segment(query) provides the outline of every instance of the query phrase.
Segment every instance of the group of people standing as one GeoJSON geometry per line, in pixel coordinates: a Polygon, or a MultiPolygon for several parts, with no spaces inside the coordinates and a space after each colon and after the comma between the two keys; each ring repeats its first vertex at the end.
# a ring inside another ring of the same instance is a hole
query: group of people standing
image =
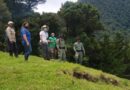
{"type": "Polygon", "coordinates": [[[57,53],[58,51],[58,55],[59,59],[64,60],[66,60],[66,46],[65,41],[63,35],[60,35],[58,39],[55,37],[55,33],[51,33],[51,34],[50,38],[48,34],[49,28],[47,25],[43,25],[41,28],[41,30],[39,34],[40,38],[40,45],[43,53],[42,54],[44,55],[42,55],[45,59],[50,60],[48,59],[53,59],[57,57],[57,53]]]}
{"type": "MultiPolygon", "coordinates": [[[[48,30],[49,32],[49,27],[47,25],[43,25],[41,28],[41,32],[40,30],[39,35],[40,39],[39,44],[41,48],[43,58],[47,60],[54,59],[58,56],[59,59],[62,60],[66,60],[66,55],[67,49],[65,40],[63,35],[61,35],[57,38],[55,37],[55,33],[51,33],[51,34],[49,37],[48,30]]],[[[31,38],[31,34],[29,30],[29,24],[28,22],[24,22],[22,25],[21,30],[20,28],[21,41],[24,48],[24,57],[26,61],[28,60],[29,56],[30,55],[32,51],[31,38]]],[[[15,33],[16,34],[14,26],[14,22],[9,20],[8,25],[6,29],[6,34],[8,43],[9,51],[9,55],[12,56],[18,57],[18,51],[16,41],[16,37],[15,33]]],[[[85,55],[85,51],[82,41],[81,43],[79,36],[78,38],[77,36],[76,41],[73,46],[73,50],[75,51],[75,57],[76,63],[78,63],[82,64],[83,59],[83,55],[85,55]]]]}

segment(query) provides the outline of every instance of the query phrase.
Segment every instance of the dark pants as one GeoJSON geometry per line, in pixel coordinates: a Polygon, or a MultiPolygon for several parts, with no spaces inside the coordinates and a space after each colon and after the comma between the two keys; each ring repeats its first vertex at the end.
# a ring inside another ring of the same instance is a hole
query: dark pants
{"type": "Polygon", "coordinates": [[[44,58],[48,60],[50,59],[49,54],[48,44],[41,44],[42,52],[43,59],[44,58]]]}
{"type": "Polygon", "coordinates": [[[15,55],[15,57],[18,57],[18,52],[16,42],[11,42],[8,40],[9,53],[11,57],[12,56],[15,55]]]}
{"type": "Polygon", "coordinates": [[[25,60],[28,60],[29,56],[32,51],[32,48],[30,43],[30,46],[24,45],[24,54],[25,60]]]}

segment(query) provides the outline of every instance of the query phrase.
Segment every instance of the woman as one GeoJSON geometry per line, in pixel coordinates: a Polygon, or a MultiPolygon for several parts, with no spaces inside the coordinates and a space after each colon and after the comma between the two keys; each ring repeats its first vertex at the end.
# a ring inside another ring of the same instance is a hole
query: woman
{"type": "Polygon", "coordinates": [[[28,22],[24,22],[21,28],[21,31],[20,31],[22,39],[22,44],[24,47],[24,53],[25,61],[27,61],[31,52],[32,52],[31,41],[31,34],[29,30],[29,23],[28,22]]]}
{"type": "Polygon", "coordinates": [[[10,56],[13,56],[14,53],[15,57],[18,57],[18,54],[16,42],[16,38],[15,34],[17,34],[15,32],[14,25],[13,21],[9,21],[8,23],[8,27],[6,29],[6,33],[8,42],[9,52],[10,56]]]}

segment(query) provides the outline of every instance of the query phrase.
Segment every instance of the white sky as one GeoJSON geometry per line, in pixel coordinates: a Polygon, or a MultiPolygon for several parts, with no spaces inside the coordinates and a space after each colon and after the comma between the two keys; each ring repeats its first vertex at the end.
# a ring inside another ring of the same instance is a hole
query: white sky
{"type": "Polygon", "coordinates": [[[41,4],[37,6],[37,10],[36,8],[35,11],[40,13],[45,12],[52,12],[57,13],[55,12],[59,11],[60,8],[62,4],[66,2],[66,1],[70,1],[75,2],[78,0],[46,0],[46,3],[45,4],[41,4]]]}

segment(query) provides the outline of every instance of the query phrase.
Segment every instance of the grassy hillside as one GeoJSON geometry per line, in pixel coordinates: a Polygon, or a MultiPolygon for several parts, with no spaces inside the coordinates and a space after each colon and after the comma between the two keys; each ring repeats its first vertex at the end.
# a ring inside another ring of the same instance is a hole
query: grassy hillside
{"type": "Polygon", "coordinates": [[[0,52],[0,90],[130,90],[130,81],[128,80],[122,79],[112,75],[104,73],[101,71],[95,70],[90,68],[86,68],[79,65],[65,62],[63,62],[56,60],[50,61],[46,61],[41,58],[33,56],[32,55],[30,59],[27,63],[23,60],[23,56],[20,56],[18,59],[14,58],[8,56],[8,54],[0,52]]]}

